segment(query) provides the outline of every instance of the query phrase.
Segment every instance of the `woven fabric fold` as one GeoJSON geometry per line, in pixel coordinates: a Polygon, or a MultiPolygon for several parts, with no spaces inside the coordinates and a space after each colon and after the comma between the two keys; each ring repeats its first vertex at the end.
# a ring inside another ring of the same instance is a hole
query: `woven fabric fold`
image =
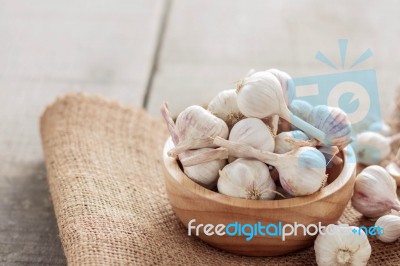
{"type": "MultiPolygon", "coordinates": [[[[165,125],[160,119],[154,118],[141,109],[123,107],[118,104],[99,97],[80,94],[69,94],[48,107],[41,117],[41,134],[46,163],[49,186],[53,202],[61,240],[69,265],[193,265],[197,264],[220,265],[236,265],[240,264],[253,265],[267,264],[288,265],[315,265],[315,256],[312,248],[293,254],[281,257],[254,258],[234,255],[216,249],[193,237],[189,237],[185,228],[178,220],[169,205],[165,190],[162,166],[162,147],[168,135],[165,125]]],[[[383,244],[371,236],[370,241],[374,251],[370,260],[370,265],[400,265],[400,244],[383,244]]],[[[360,214],[349,206],[341,218],[341,223],[373,225],[373,223],[362,219],[360,214]]]]}

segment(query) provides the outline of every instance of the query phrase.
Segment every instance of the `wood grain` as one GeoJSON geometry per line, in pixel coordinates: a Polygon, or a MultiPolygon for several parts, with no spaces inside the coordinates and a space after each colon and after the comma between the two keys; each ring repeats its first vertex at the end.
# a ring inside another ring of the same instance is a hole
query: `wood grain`
{"type": "MultiPolygon", "coordinates": [[[[169,138],[164,148],[165,178],[168,196],[175,213],[186,227],[193,218],[197,221],[193,224],[222,224],[226,225],[237,221],[242,224],[256,224],[260,222],[264,225],[272,223],[276,224],[281,221],[283,225],[298,223],[306,225],[320,223],[326,225],[336,223],[343,212],[352,195],[356,173],[356,167],[354,159],[354,153],[349,146],[344,151],[344,166],[331,169],[329,184],[318,192],[308,196],[279,200],[248,200],[226,196],[202,187],[191,180],[183,173],[175,159],[168,157],[167,152],[173,145],[169,138]]],[[[199,237],[211,245],[236,254],[255,256],[277,256],[300,250],[312,245],[316,236],[306,235],[288,236],[284,242],[279,237],[263,236],[256,236],[249,242],[242,236],[210,236],[200,233],[199,237]]]]}
{"type": "Polygon", "coordinates": [[[400,19],[398,15],[398,1],[373,2],[367,5],[362,1],[336,1],[334,5],[328,2],[308,0],[292,1],[269,1],[257,0],[249,2],[241,0],[227,1],[197,0],[189,1],[177,0],[173,2],[158,66],[158,72],[153,83],[152,93],[148,110],[153,114],[159,115],[159,107],[164,99],[170,102],[171,111],[174,115],[189,105],[209,102],[219,91],[233,87],[235,82],[244,76],[251,67],[260,70],[271,68],[278,68],[286,71],[294,77],[312,76],[342,71],[338,43],[338,39],[348,39],[347,56],[345,64],[346,70],[369,47],[372,51],[374,56],[352,70],[375,69],[377,76],[380,93],[382,110],[385,116],[390,113],[395,91],[400,84],[400,76],[395,73],[400,66],[397,46],[400,41],[400,19]],[[315,56],[318,51],[324,53],[331,61],[339,66],[337,70],[331,68],[316,60],[315,56]]]}

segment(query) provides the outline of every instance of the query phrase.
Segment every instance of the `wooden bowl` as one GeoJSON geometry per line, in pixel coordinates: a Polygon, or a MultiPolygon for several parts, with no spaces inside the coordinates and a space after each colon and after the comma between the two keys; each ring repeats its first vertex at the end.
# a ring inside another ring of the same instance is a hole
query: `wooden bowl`
{"type": "MultiPolygon", "coordinates": [[[[256,224],[261,221],[262,225],[283,223],[282,225],[295,223],[307,225],[320,223],[325,225],[336,223],[342,214],[352,195],[356,173],[355,155],[350,145],[342,152],[343,166],[329,168],[328,185],[312,195],[280,200],[249,200],[231,197],[209,190],[195,183],[184,174],[176,160],[167,156],[167,151],[173,147],[173,142],[169,138],[164,147],[163,156],[167,193],[174,212],[186,227],[192,219],[196,220],[192,225],[207,224],[217,225],[222,224],[227,225],[236,221],[241,224],[256,224]]],[[[299,235],[286,237],[284,242],[280,236],[254,236],[252,240],[246,242],[246,236],[231,236],[225,235],[221,236],[215,235],[209,236],[205,235],[203,230],[199,230],[199,237],[212,246],[237,254],[252,256],[277,256],[300,250],[313,245],[316,236],[303,235],[301,228],[299,235]]],[[[194,237],[194,229],[190,234],[194,237]]]]}

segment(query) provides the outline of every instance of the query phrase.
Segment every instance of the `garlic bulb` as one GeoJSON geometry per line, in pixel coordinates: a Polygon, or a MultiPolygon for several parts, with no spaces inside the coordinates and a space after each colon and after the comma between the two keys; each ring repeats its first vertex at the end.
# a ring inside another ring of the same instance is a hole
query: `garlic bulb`
{"type": "Polygon", "coordinates": [[[325,163],[325,159],[321,152],[312,147],[302,147],[291,152],[283,154],[276,154],[269,152],[257,150],[248,145],[226,140],[217,136],[214,140],[214,144],[228,149],[230,155],[235,157],[256,159],[273,166],[279,171],[279,178],[282,186],[290,195],[299,196],[309,195],[317,191],[325,185],[327,179],[325,163]]]}
{"type": "Polygon", "coordinates": [[[173,157],[184,151],[191,149],[195,149],[209,147],[215,147],[210,140],[209,137],[219,136],[224,138],[228,138],[229,130],[225,122],[200,106],[195,105],[187,108],[179,114],[176,120],[174,130],[179,140],[178,144],[168,152],[168,155],[173,157]]]}
{"type": "Polygon", "coordinates": [[[383,232],[383,234],[377,234],[377,238],[383,242],[388,243],[390,243],[396,241],[400,236],[400,217],[395,215],[384,215],[377,220],[375,224],[376,229],[377,228],[382,228],[383,232]]]}
{"type": "MultiPolygon", "coordinates": [[[[215,187],[217,183],[219,175],[219,171],[225,166],[226,160],[215,159],[210,161],[198,164],[191,166],[187,166],[183,165],[184,173],[191,179],[197,183],[207,188],[211,189],[215,187]]],[[[188,150],[183,152],[179,154],[179,159],[183,161],[187,157],[195,156],[202,152],[207,152],[213,150],[212,148],[201,148],[203,149],[192,150],[188,150]]]]}
{"type": "MultiPolygon", "coordinates": [[[[227,150],[219,148],[218,149],[206,148],[185,151],[177,155],[182,164],[184,173],[191,179],[202,186],[209,188],[213,188],[216,186],[220,170],[225,166],[228,155],[227,150]]],[[[168,105],[165,101],[161,108],[161,112],[167,125],[169,131],[171,135],[172,142],[176,145],[180,139],[176,133],[175,124],[169,113],[168,105]]]]}
{"type": "Polygon", "coordinates": [[[290,102],[289,109],[293,114],[297,116],[301,119],[305,121],[307,121],[307,119],[313,108],[313,106],[307,102],[302,100],[294,100],[290,102]]]}
{"type": "Polygon", "coordinates": [[[357,162],[367,165],[379,164],[383,160],[391,153],[391,143],[400,139],[400,134],[397,134],[391,137],[385,137],[378,133],[370,131],[366,131],[361,133],[356,136],[355,150],[356,152],[357,162]]]}
{"type": "Polygon", "coordinates": [[[336,225],[330,224],[325,229],[324,234],[320,234],[314,242],[314,246],[317,264],[320,266],[329,266],[344,265],[358,266],[367,265],[372,249],[367,236],[363,230],[357,227],[353,226],[336,225]],[[357,235],[353,233],[357,231],[357,235]]]}
{"type": "Polygon", "coordinates": [[[397,186],[400,186],[400,149],[399,149],[396,155],[396,156],[395,160],[389,163],[386,167],[386,169],[391,176],[395,179],[397,186]]]}
{"type": "Polygon", "coordinates": [[[292,79],[291,76],[287,73],[278,69],[269,69],[267,71],[273,74],[278,80],[281,86],[284,97],[286,104],[287,104],[292,101],[294,89],[294,84],[292,79]]]}
{"type": "Polygon", "coordinates": [[[366,168],[356,177],[353,196],[351,201],[354,208],[365,216],[373,218],[383,215],[392,209],[396,210],[400,210],[400,203],[397,197],[396,190],[396,185],[393,179],[386,171],[383,167],[375,165],[366,168]]]}
{"type": "Polygon", "coordinates": [[[306,121],[322,131],[326,134],[326,139],[322,142],[331,146],[337,146],[341,149],[351,142],[351,123],[347,116],[347,114],[340,109],[323,105],[318,105],[313,108],[306,121]]]}
{"type": "Polygon", "coordinates": [[[299,141],[305,141],[309,140],[308,136],[301,131],[297,130],[293,131],[285,132],[282,132],[276,136],[275,141],[275,147],[274,152],[280,154],[286,153],[298,147],[292,142],[299,141]]]}
{"type": "Polygon", "coordinates": [[[236,92],[233,88],[232,90],[225,90],[217,94],[210,102],[208,106],[207,110],[219,118],[225,121],[230,129],[233,125],[244,117],[240,112],[237,105],[237,96],[236,92]]]}
{"type": "Polygon", "coordinates": [[[240,159],[224,167],[220,172],[220,176],[218,180],[218,191],[223,194],[234,197],[257,200],[262,199],[274,199],[276,191],[275,193],[276,186],[270,175],[268,168],[264,163],[256,160],[240,159]]]}
{"type": "MultiPolygon", "coordinates": [[[[265,151],[273,151],[275,144],[274,138],[269,127],[264,124],[260,119],[254,118],[247,118],[242,120],[235,124],[231,131],[229,135],[229,140],[230,140],[242,143],[247,144],[257,149],[265,151]]],[[[231,162],[234,157],[229,161],[231,162]]]]}
{"type": "Polygon", "coordinates": [[[267,71],[260,72],[257,72],[249,77],[245,78],[242,84],[237,89],[238,96],[237,97],[237,102],[240,112],[247,117],[264,118],[273,115],[278,115],[298,128],[302,130],[307,134],[321,141],[325,141],[325,133],[297,117],[290,112],[285,101],[280,83],[274,75],[267,71]]]}
{"type": "Polygon", "coordinates": [[[368,127],[367,131],[371,131],[376,132],[384,136],[388,136],[387,137],[391,135],[392,131],[391,127],[386,123],[380,120],[374,122],[368,127]]]}
{"type": "MultiPolygon", "coordinates": [[[[219,148],[218,149],[206,148],[194,150],[190,150],[180,153],[178,156],[182,164],[185,174],[194,181],[208,188],[212,188],[215,187],[219,174],[219,170],[225,166],[228,155],[227,150],[219,148]]],[[[169,131],[171,135],[172,142],[176,145],[180,139],[176,133],[175,124],[170,115],[168,109],[168,105],[165,101],[161,108],[161,112],[166,123],[169,131]]]]}

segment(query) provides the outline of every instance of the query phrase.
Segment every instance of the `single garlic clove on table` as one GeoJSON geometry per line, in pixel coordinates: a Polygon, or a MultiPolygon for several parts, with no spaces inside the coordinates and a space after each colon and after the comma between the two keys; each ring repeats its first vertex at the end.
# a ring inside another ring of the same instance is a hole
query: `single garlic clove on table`
{"type": "Polygon", "coordinates": [[[241,113],[237,105],[237,95],[236,90],[232,89],[230,90],[225,90],[219,93],[212,99],[208,105],[207,110],[219,118],[225,121],[230,129],[234,125],[244,117],[241,113]]]}
{"type": "Polygon", "coordinates": [[[377,220],[375,224],[376,228],[382,228],[383,232],[383,234],[377,234],[377,238],[383,242],[388,243],[390,243],[396,241],[400,236],[400,217],[395,215],[384,215],[377,220]]]}
{"type": "Polygon", "coordinates": [[[276,186],[270,175],[267,165],[259,161],[246,159],[239,159],[224,167],[220,172],[220,176],[218,180],[218,191],[225,195],[247,199],[259,200],[262,199],[272,199],[275,197],[276,191],[275,193],[276,186]]]}
{"type": "Polygon", "coordinates": [[[383,167],[375,165],[366,168],[356,177],[353,196],[351,201],[354,208],[365,216],[372,218],[378,217],[384,215],[392,209],[400,211],[400,202],[397,197],[396,190],[396,185],[394,180],[383,167]]]}
{"type": "Polygon", "coordinates": [[[324,234],[320,234],[315,241],[314,246],[317,264],[321,266],[330,266],[343,265],[360,266],[367,265],[372,250],[367,237],[364,231],[358,227],[352,226],[336,225],[330,224],[325,229],[324,234]]]}

